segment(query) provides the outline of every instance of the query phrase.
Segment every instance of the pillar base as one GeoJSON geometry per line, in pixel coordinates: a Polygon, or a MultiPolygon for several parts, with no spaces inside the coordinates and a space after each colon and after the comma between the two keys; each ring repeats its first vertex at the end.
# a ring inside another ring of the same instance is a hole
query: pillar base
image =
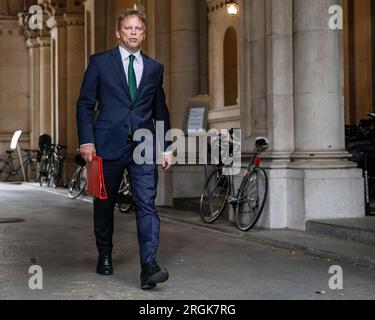
{"type": "Polygon", "coordinates": [[[166,172],[159,167],[161,166],[158,166],[158,181],[157,198],[156,196],[155,202],[157,206],[173,206],[173,174],[172,169],[166,172]]]}
{"type": "Polygon", "coordinates": [[[358,166],[356,164],[348,160],[350,154],[346,151],[332,151],[328,152],[324,151],[306,151],[302,152],[296,152],[292,154],[292,161],[289,166],[289,168],[304,169],[326,169],[349,168],[355,168],[358,166]]]}
{"type": "Polygon", "coordinates": [[[328,168],[312,169],[272,169],[268,170],[269,182],[269,190],[268,199],[263,213],[258,225],[268,229],[278,229],[287,228],[299,230],[305,230],[305,224],[307,220],[322,219],[351,218],[365,217],[364,198],[364,184],[361,170],[356,168],[340,168],[332,169],[328,168]]]}

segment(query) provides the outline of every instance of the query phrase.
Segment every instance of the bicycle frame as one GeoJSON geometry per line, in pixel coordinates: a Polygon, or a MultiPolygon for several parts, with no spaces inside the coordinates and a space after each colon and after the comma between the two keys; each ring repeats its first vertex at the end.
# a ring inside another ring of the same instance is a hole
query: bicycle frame
{"type": "MultiPolygon", "coordinates": [[[[260,167],[262,162],[262,158],[259,155],[263,152],[263,148],[261,149],[255,147],[254,151],[247,165],[247,168],[244,177],[249,174],[249,175],[253,172],[255,168],[260,167]]],[[[240,190],[240,186],[234,194],[235,189],[234,184],[234,180],[232,176],[231,175],[229,176],[230,182],[230,190],[227,199],[228,204],[230,204],[234,206],[241,200],[239,196],[240,190]]]]}
{"type": "MultiPolygon", "coordinates": [[[[23,164],[25,168],[25,164],[33,162],[32,161],[32,157],[28,154],[24,160],[23,159],[23,164]]],[[[16,169],[14,170],[18,173],[19,171],[22,167],[20,164],[19,167],[16,169]]]]}
{"type": "Polygon", "coordinates": [[[43,159],[41,162],[40,181],[41,185],[47,184],[49,187],[52,180],[56,187],[61,177],[61,172],[63,165],[64,157],[58,153],[61,149],[66,148],[66,146],[55,144],[51,144],[44,147],[41,153],[41,159],[43,159]]]}
{"type": "MultiPolygon", "coordinates": [[[[12,156],[12,154],[9,154],[7,158],[4,161],[9,168],[10,170],[10,175],[16,175],[21,170],[22,166],[21,164],[16,168],[15,169],[14,160],[15,160],[12,156]]],[[[32,157],[29,152],[27,154],[23,159],[22,163],[25,168],[25,164],[31,163],[32,161],[32,157]]]]}

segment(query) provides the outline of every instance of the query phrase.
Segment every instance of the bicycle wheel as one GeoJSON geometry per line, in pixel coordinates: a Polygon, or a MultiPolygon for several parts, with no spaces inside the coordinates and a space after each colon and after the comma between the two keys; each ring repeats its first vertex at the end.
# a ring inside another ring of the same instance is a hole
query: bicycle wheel
{"type": "Polygon", "coordinates": [[[46,158],[42,161],[41,165],[39,178],[40,186],[42,186],[43,187],[48,185],[50,168],[50,163],[48,158],[46,158]]]}
{"type": "Polygon", "coordinates": [[[126,174],[124,174],[123,180],[122,180],[117,197],[117,202],[120,212],[125,213],[129,213],[132,208],[134,204],[130,182],[126,174]]]}
{"type": "Polygon", "coordinates": [[[75,172],[72,177],[68,186],[68,195],[70,199],[75,199],[82,194],[86,187],[87,181],[87,179],[84,173],[84,167],[79,167],[75,172]]]}
{"type": "Polygon", "coordinates": [[[48,186],[53,188],[57,188],[59,182],[61,169],[61,162],[58,156],[56,155],[52,156],[54,157],[50,167],[49,177],[48,182],[48,186]]]}
{"type": "Polygon", "coordinates": [[[238,228],[242,231],[247,231],[255,226],[261,214],[264,207],[265,201],[267,196],[268,186],[268,180],[267,175],[264,169],[258,167],[254,169],[251,173],[244,177],[239,190],[238,201],[235,209],[236,219],[236,224],[238,228]]]}
{"type": "Polygon", "coordinates": [[[38,167],[38,163],[35,159],[31,159],[26,168],[26,175],[29,182],[33,182],[38,181],[38,176],[39,172],[38,167]]]}
{"type": "Polygon", "coordinates": [[[200,199],[200,211],[201,219],[206,223],[213,223],[220,215],[223,211],[227,202],[228,197],[230,190],[230,183],[228,175],[223,175],[222,169],[217,169],[210,175],[206,183],[200,199]]]}
{"type": "Polygon", "coordinates": [[[6,161],[2,160],[0,160],[0,182],[6,182],[9,177],[11,172],[10,169],[9,165],[6,161]]]}
{"type": "Polygon", "coordinates": [[[125,171],[123,175],[123,178],[120,185],[118,192],[119,193],[125,192],[126,190],[130,188],[130,181],[129,177],[127,173],[127,171],[125,171]]]}
{"type": "Polygon", "coordinates": [[[134,203],[131,193],[119,193],[117,199],[118,206],[121,213],[129,213],[133,207],[134,203]]]}

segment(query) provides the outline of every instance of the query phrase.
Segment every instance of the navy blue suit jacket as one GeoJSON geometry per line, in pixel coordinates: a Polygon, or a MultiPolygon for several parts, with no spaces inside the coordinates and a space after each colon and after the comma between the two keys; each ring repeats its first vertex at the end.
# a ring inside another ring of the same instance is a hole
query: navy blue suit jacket
{"type": "MultiPolygon", "coordinates": [[[[125,72],[119,48],[118,46],[113,49],[105,52],[92,55],[84,77],[79,98],[77,102],[77,110],[76,117],[78,130],[79,144],[95,143],[97,155],[107,160],[116,160],[121,157],[128,141],[128,121],[130,121],[133,132],[139,129],[150,129],[155,139],[155,126],[154,121],[164,121],[164,136],[170,128],[170,119],[163,86],[163,65],[148,57],[142,53],[144,69],[135,100],[131,100],[125,72]],[[97,112],[94,111],[98,102],[97,112]]],[[[171,142],[163,141],[164,152],[171,142]]]]}

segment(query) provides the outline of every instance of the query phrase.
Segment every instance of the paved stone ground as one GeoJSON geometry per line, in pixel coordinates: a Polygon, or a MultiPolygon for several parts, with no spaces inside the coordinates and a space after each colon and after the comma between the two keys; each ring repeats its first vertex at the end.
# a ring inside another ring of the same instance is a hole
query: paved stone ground
{"type": "Polygon", "coordinates": [[[64,196],[25,185],[0,184],[0,218],[22,218],[25,222],[6,224],[0,224],[0,299],[194,299],[333,299],[375,299],[375,271],[373,270],[277,248],[248,240],[238,239],[192,225],[168,219],[162,217],[161,243],[159,254],[159,263],[168,267],[170,274],[170,280],[153,291],[140,291],[139,275],[138,248],[134,216],[117,213],[115,222],[114,275],[109,277],[98,276],[95,272],[95,265],[97,256],[92,228],[92,205],[86,201],[78,200],[71,200],[64,196]],[[36,261],[44,270],[44,290],[30,290],[28,286],[28,267],[36,261]],[[334,264],[340,264],[344,272],[344,289],[340,291],[328,289],[328,268],[334,264]]]}

